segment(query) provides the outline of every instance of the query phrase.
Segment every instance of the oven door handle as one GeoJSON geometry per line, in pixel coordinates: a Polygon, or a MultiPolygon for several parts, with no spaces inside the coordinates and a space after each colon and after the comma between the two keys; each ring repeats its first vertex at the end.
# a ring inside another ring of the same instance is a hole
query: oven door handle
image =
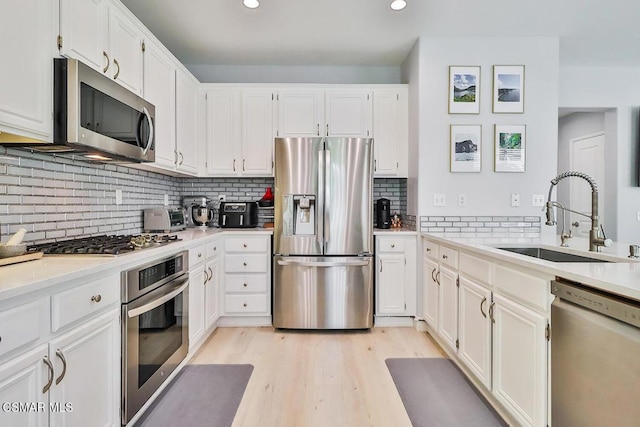
{"type": "Polygon", "coordinates": [[[144,305],[131,310],[127,311],[127,316],[130,318],[136,317],[147,312],[156,308],[163,304],[172,299],[185,290],[188,285],[188,277],[178,282],[174,287],[178,287],[177,289],[171,290],[162,296],[144,305]]]}

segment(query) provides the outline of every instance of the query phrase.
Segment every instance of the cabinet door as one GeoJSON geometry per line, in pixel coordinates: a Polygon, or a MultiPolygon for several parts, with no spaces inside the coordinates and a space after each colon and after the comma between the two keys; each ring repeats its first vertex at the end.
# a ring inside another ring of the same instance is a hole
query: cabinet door
{"type": "Polygon", "coordinates": [[[77,59],[101,73],[110,71],[112,67],[111,59],[108,52],[108,0],[60,0],[60,34],[62,38],[62,46],[59,52],[65,56],[77,59]]]}
{"type": "Polygon", "coordinates": [[[147,40],[144,55],[144,98],[155,106],[155,164],[161,166],[172,169],[176,166],[175,138],[176,105],[175,98],[175,66],[171,58],[159,46],[147,40]]]}
{"type": "Polygon", "coordinates": [[[53,17],[52,10],[53,2],[46,0],[4,0],[3,9],[7,12],[0,27],[0,38],[5,41],[0,49],[5,62],[0,68],[0,130],[5,131],[5,126],[10,127],[8,132],[50,141],[52,133],[51,113],[52,109],[52,59],[54,47],[52,43],[53,31],[53,17]]]}
{"type": "Polygon", "coordinates": [[[379,177],[392,176],[407,177],[408,124],[406,111],[407,102],[406,91],[392,90],[374,90],[373,97],[373,134],[375,139],[374,148],[374,176],[379,177]]]}
{"type": "Polygon", "coordinates": [[[430,259],[425,254],[423,261],[423,281],[424,285],[423,294],[423,315],[425,320],[429,325],[432,328],[437,331],[438,329],[439,288],[440,288],[435,276],[438,274],[438,264],[430,259]]]}
{"type": "Polygon", "coordinates": [[[455,350],[458,331],[458,299],[457,272],[456,272],[440,265],[440,273],[438,279],[440,284],[439,305],[439,311],[438,332],[443,339],[451,348],[455,350]]]}
{"type": "Polygon", "coordinates": [[[198,104],[199,100],[198,91],[198,82],[190,76],[184,71],[178,70],[176,84],[176,129],[177,127],[176,141],[178,156],[177,169],[188,173],[197,174],[198,170],[198,155],[200,151],[199,147],[197,134],[198,118],[198,104]]]}
{"type": "Polygon", "coordinates": [[[545,317],[508,299],[498,295],[494,295],[493,317],[495,321],[493,332],[493,394],[514,415],[521,425],[530,426],[546,426],[547,388],[547,343],[545,335],[546,321],[545,317]]]}
{"type": "Polygon", "coordinates": [[[46,427],[49,423],[49,393],[43,393],[43,388],[48,382],[49,369],[42,360],[49,355],[45,344],[14,358],[0,366],[0,406],[0,426],[15,426],[46,427]],[[9,411],[3,407],[11,403],[31,405],[27,408],[15,408],[11,406],[9,411]]]}
{"type": "Polygon", "coordinates": [[[208,278],[205,288],[205,324],[207,331],[214,327],[216,322],[220,316],[220,275],[220,267],[219,256],[214,256],[207,262],[206,271],[208,278]]]}
{"type": "Polygon", "coordinates": [[[491,322],[488,315],[488,310],[491,303],[491,291],[464,277],[459,277],[459,344],[458,355],[463,362],[490,391],[491,388],[491,322]]]}
{"type": "Polygon", "coordinates": [[[273,172],[273,95],[271,90],[245,90],[242,95],[242,148],[241,169],[242,175],[272,176],[273,172]]]}
{"type": "Polygon", "coordinates": [[[207,101],[207,160],[206,165],[207,173],[213,175],[236,175],[240,173],[241,167],[238,154],[240,141],[240,133],[241,129],[239,91],[235,90],[217,90],[209,90],[206,95],[207,101]]]}
{"type": "Polygon", "coordinates": [[[53,404],[63,405],[68,402],[73,405],[72,411],[55,411],[51,413],[50,423],[52,427],[60,426],[71,427],[75,426],[82,427],[90,425],[102,426],[119,425],[120,421],[119,405],[120,401],[120,334],[118,309],[108,314],[74,329],[68,333],[51,341],[49,345],[49,354],[55,367],[56,379],[50,391],[50,399],[53,404]]]}
{"type": "Polygon", "coordinates": [[[201,338],[205,331],[204,297],[206,284],[208,277],[205,273],[205,266],[200,266],[190,270],[189,275],[189,338],[190,350],[201,338]]]}
{"type": "Polygon", "coordinates": [[[326,136],[348,137],[371,137],[372,109],[371,90],[352,89],[352,90],[345,89],[343,90],[331,90],[326,92],[325,113],[326,122],[325,127],[325,132],[326,136]]]}
{"type": "Polygon", "coordinates": [[[109,47],[108,52],[111,58],[112,67],[107,73],[107,75],[134,93],[142,96],[143,84],[143,53],[142,48],[143,36],[140,30],[135,23],[130,20],[123,12],[118,9],[119,6],[111,5],[109,16],[109,47]]]}
{"type": "Polygon", "coordinates": [[[405,259],[404,254],[383,254],[377,256],[377,315],[404,315],[406,312],[405,275],[405,259]]]}
{"type": "Polygon", "coordinates": [[[277,96],[277,108],[278,112],[276,137],[311,137],[320,136],[324,129],[324,91],[318,90],[281,90],[277,96]]]}

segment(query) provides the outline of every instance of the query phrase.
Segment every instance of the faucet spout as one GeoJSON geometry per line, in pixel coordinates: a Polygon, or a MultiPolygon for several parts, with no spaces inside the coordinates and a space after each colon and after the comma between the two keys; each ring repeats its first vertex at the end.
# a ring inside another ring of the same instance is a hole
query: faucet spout
{"type": "Polygon", "coordinates": [[[599,223],[598,208],[598,190],[596,182],[588,175],[584,173],[575,171],[569,171],[560,174],[551,180],[551,185],[549,189],[548,198],[546,205],[547,215],[547,225],[555,225],[556,223],[552,210],[553,205],[565,210],[582,215],[591,219],[591,225],[589,242],[589,251],[598,251],[600,246],[610,246],[612,241],[604,236],[604,232],[600,236],[601,226],[599,223]],[[577,177],[586,180],[592,188],[591,209],[591,215],[588,215],[558,206],[557,202],[552,202],[551,198],[553,189],[560,181],[568,177],[577,177]]]}

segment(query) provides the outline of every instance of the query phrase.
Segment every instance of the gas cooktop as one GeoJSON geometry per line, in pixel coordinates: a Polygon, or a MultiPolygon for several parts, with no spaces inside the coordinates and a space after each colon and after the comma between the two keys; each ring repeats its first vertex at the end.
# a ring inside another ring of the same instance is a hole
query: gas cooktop
{"type": "Polygon", "coordinates": [[[28,247],[28,252],[42,252],[46,255],[93,255],[114,256],[126,254],[135,251],[162,246],[182,240],[175,235],[144,234],[140,235],[106,235],[96,236],[45,243],[32,245],[28,247]]]}

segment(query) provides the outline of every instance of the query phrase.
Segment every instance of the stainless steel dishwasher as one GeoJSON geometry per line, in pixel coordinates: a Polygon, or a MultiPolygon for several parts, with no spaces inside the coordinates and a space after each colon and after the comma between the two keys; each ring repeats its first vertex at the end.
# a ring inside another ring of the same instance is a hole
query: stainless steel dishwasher
{"type": "Polygon", "coordinates": [[[638,392],[640,385],[640,303],[595,290],[580,284],[562,280],[552,281],[552,293],[557,296],[552,304],[551,315],[552,332],[551,339],[551,421],[553,427],[594,426],[640,426],[640,400],[638,392]]]}

